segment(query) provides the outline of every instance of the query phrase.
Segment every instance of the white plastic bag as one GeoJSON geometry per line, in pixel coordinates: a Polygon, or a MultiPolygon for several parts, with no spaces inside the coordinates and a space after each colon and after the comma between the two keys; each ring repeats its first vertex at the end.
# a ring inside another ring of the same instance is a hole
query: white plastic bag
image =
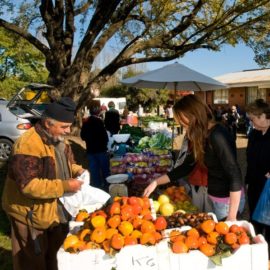
{"type": "Polygon", "coordinates": [[[93,187],[89,185],[90,180],[89,172],[86,170],[78,179],[82,180],[85,183],[81,186],[81,190],[75,193],[65,193],[60,199],[66,210],[70,213],[72,217],[75,217],[77,213],[78,213],[80,209],[85,209],[89,212],[91,212],[102,207],[108,200],[110,197],[110,195],[104,191],[100,189],[93,187]]]}

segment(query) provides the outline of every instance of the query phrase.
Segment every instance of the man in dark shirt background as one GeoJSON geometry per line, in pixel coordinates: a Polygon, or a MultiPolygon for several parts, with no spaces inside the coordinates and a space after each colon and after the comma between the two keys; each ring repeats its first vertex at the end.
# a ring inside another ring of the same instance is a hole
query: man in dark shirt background
{"type": "Polygon", "coordinates": [[[105,118],[104,122],[106,130],[108,130],[110,133],[110,135],[116,134],[119,132],[120,128],[120,116],[119,111],[115,109],[115,105],[113,101],[110,101],[108,104],[109,109],[105,114],[105,118]]]}

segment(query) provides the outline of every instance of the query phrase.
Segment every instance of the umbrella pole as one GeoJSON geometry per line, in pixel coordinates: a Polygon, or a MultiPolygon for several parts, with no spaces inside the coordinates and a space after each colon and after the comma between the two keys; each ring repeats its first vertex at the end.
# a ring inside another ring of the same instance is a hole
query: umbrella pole
{"type": "MultiPolygon", "coordinates": [[[[174,140],[174,131],[175,127],[174,120],[173,118],[172,133],[172,150],[173,152],[174,140]]],[[[175,81],[174,83],[174,92],[173,105],[175,105],[176,97],[176,87],[177,83],[175,81]]]]}

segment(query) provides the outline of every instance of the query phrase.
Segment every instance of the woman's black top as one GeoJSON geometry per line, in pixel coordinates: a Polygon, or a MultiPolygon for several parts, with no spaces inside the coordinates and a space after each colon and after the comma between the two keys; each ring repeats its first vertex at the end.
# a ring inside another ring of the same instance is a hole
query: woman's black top
{"type": "MultiPolygon", "coordinates": [[[[209,132],[208,139],[205,148],[204,162],[208,170],[208,194],[213,196],[222,198],[229,197],[231,191],[240,191],[243,185],[241,171],[236,158],[236,146],[234,141],[227,129],[222,124],[216,124],[209,132]]],[[[175,182],[179,179],[184,177],[191,173],[195,165],[193,154],[188,152],[182,165],[177,167],[168,173],[171,182],[175,182]]]]}

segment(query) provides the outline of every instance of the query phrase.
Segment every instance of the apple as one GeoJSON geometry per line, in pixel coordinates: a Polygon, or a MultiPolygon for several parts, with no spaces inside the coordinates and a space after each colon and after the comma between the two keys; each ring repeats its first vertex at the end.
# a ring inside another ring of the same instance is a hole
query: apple
{"type": "Polygon", "coordinates": [[[154,200],[153,201],[153,206],[156,212],[160,211],[159,210],[160,204],[158,201],[154,200]]]}
{"type": "Polygon", "coordinates": [[[166,203],[170,202],[170,198],[166,195],[165,194],[161,194],[160,196],[159,194],[158,201],[160,204],[161,205],[165,203],[166,203]]]}
{"type": "Polygon", "coordinates": [[[165,216],[169,216],[173,214],[174,212],[174,206],[169,202],[165,202],[167,203],[163,203],[160,207],[159,210],[162,215],[165,216]]]}

